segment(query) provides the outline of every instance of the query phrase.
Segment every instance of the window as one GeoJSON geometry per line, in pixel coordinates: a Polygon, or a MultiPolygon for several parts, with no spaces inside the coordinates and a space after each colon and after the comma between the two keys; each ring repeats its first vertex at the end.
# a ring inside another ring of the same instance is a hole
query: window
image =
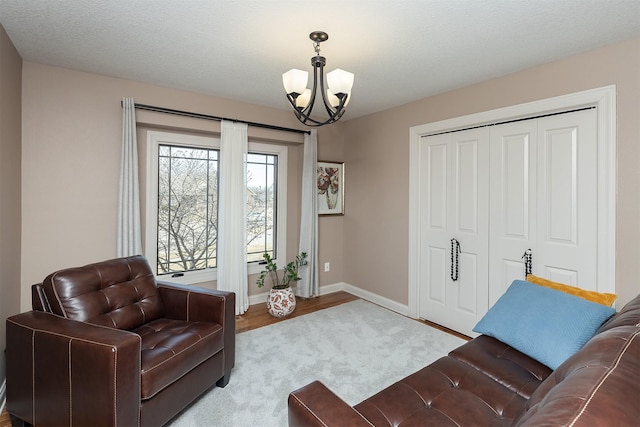
{"type": "MultiPolygon", "coordinates": [[[[161,132],[148,132],[147,197],[145,254],[158,276],[165,276],[171,280],[188,284],[216,280],[218,215],[219,139],[161,132]]],[[[246,165],[247,171],[247,254],[249,274],[258,272],[263,253],[267,250],[273,257],[286,259],[285,249],[286,209],[286,147],[282,146],[250,142],[246,165]]]]}
{"type": "Polygon", "coordinates": [[[216,267],[218,187],[218,166],[219,150],[215,149],[188,147],[160,144],[157,149],[158,153],[157,158],[158,169],[157,180],[157,274],[178,273],[216,267]]]}
{"type": "Polygon", "coordinates": [[[274,232],[277,228],[277,205],[275,204],[278,188],[276,180],[278,167],[278,156],[273,154],[248,153],[247,160],[247,258],[249,262],[255,261],[259,262],[263,260],[263,253],[268,252],[273,258],[277,252],[277,243],[274,232]]]}

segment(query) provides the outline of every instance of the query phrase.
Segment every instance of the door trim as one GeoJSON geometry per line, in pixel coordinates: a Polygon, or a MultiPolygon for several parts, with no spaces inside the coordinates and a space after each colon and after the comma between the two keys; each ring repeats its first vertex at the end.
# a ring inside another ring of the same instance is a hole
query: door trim
{"type": "Polygon", "coordinates": [[[501,121],[525,118],[591,106],[596,106],[598,126],[598,239],[598,292],[615,293],[615,268],[616,190],[616,85],[609,86],[473,114],[416,126],[410,128],[409,212],[408,315],[414,318],[422,317],[419,312],[420,288],[419,262],[420,256],[419,227],[420,209],[419,180],[420,172],[419,154],[421,137],[442,132],[460,130],[475,126],[482,126],[501,121]]]}

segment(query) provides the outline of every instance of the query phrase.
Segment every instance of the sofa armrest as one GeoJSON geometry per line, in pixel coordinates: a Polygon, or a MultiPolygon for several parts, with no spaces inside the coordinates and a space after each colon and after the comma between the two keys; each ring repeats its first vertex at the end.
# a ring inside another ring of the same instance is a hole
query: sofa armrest
{"type": "Polygon", "coordinates": [[[216,290],[159,281],[158,288],[164,305],[166,317],[177,320],[211,322],[222,325],[224,337],[224,376],[217,384],[223,388],[229,380],[231,370],[235,364],[235,294],[231,292],[216,290]]]}
{"type": "Polygon", "coordinates": [[[365,426],[370,427],[373,425],[359,413],[340,398],[319,381],[315,381],[297,390],[290,393],[288,399],[288,423],[289,427],[317,427],[347,426],[354,427],[365,426]]]}
{"type": "Polygon", "coordinates": [[[141,338],[134,333],[76,321],[43,312],[32,311],[9,317],[6,321],[7,407],[9,413],[33,425],[137,425],[139,421],[140,401],[140,360],[141,338]]]}

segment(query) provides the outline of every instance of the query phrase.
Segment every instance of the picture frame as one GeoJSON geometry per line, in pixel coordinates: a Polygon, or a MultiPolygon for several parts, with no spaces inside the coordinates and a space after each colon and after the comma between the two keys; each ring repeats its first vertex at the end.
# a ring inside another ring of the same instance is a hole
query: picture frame
{"type": "Polygon", "coordinates": [[[317,184],[318,215],[344,215],[344,196],[345,182],[344,177],[345,175],[344,162],[322,161],[318,161],[316,170],[317,176],[316,182],[317,184]]]}

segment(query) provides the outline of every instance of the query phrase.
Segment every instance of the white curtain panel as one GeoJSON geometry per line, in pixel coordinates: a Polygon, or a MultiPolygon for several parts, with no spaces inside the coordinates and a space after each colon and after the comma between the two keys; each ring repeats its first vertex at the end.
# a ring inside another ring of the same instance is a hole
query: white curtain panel
{"type": "Polygon", "coordinates": [[[236,315],[242,315],[249,307],[247,268],[246,217],[246,160],[248,143],[247,124],[227,121],[222,121],[221,128],[220,168],[218,210],[217,273],[217,289],[231,291],[236,294],[236,315]]]}
{"type": "Polygon", "coordinates": [[[122,98],[123,122],[121,164],[119,187],[119,197],[117,221],[117,244],[116,253],[118,257],[137,255],[142,253],[139,189],[137,144],[136,131],[135,106],[133,98],[122,98]]]}
{"type": "Polygon", "coordinates": [[[301,204],[301,216],[299,250],[308,254],[308,266],[300,269],[299,275],[301,279],[298,283],[295,290],[296,295],[306,298],[319,295],[318,228],[318,219],[316,171],[317,163],[317,132],[314,128],[310,135],[305,133],[301,204]]]}

